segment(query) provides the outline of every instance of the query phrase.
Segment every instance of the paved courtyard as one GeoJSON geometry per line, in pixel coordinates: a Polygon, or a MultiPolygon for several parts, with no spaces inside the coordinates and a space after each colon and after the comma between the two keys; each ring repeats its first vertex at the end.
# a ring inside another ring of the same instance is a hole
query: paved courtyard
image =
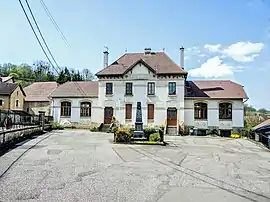
{"type": "Polygon", "coordinates": [[[0,157],[0,201],[51,201],[62,201],[67,202],[72,201],[132,201],[136,202],[143,201],[181,201],[185,202],[194,201],[210,202],[235,201],[256,201],[261,202],[270,201],[270,152],[263,148],[247,140],[241,139],[210,138],[202,137],[164,137],[171,144],[166,146],[116,145],[112,143],[113,135],[105,133],[96,133],[80,130],[67,130],[48,133],[24,143],[0,157]]]}

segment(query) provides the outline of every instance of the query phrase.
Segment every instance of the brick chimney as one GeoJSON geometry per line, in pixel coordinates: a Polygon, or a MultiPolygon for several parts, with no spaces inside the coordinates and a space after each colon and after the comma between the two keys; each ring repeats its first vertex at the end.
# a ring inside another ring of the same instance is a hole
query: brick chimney
{"type": "Polygon", "coordinates": [[[184,70],[184,49],[183,45],[180,49],[180,68],[181,66],[184,70]]]}

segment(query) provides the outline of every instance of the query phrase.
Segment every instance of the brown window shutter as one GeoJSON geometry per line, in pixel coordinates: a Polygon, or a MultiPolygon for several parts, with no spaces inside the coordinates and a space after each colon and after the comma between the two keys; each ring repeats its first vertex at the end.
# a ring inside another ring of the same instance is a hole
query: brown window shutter
{"type": "Polygon", "coordinates": [[[154,104],[148,104],[148,120],[153,120],[154,118],[154,104]]]}
{"type": "Polygon", "coordinates": [[[125,116],[125,119],[132,119],[132,104],[126,104],[126,109],[125,114],[126,112],[125,116]]]}

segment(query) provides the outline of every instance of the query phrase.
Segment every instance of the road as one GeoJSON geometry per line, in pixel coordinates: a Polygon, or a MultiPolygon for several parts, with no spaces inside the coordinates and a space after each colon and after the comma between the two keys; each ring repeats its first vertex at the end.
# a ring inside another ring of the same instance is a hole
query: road
{"type": "Polygon", "coordinates": [[[136,202],[143,201],[170,201],[181,201],[185,202],[194,201],[208,202],[237,201],[256,201],[261,202],[270,201],[270,152],[248,140],[240,139],[195,137],[164,137],[170,144],[166,146],[152,146],[112,144],[112,134],[91,132],[84,130],[66,130],[48,133],[24,143],[0,157],[0,201],[62,201],[67,202],[72,201],[132,201],[136,202]],[[7,170],[11,164],[13,165],[7,170]]]}

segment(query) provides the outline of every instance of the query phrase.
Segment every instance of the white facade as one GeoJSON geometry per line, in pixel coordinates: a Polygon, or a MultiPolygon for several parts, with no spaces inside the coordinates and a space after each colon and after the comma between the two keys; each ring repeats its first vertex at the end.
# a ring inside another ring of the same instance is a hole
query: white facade
{"type": "Polygon", "coordinates": [[[104,112],[102,112],[101,107],[98,106],[98,98],[53,98],[51,105],[54,106],[50,109],[52,110],[51,114],[53,115],[54,119],[54,121],[60,123],[60,124],[81,123],[87,124],[96,123],[102,123],[103,121],[103,117],[99,115],[104,112]],[[90,102],[91,104],[91,116],[87,117],[81,117],[80,114],[80,110],[81,102],[90,102]],[[61,116],[61,102],[66,102],[66,101],[71,103],[71,115],[67,117],[63,116],[61,116]]]}
{"type": "Polygon", "coordinates": [[[202,129],[207,129],[210,127],[216,127],[220,129],[221,130],[230,130],[234,128],[243,128],[244,126],[244,105],[243,100],[207,100],[185,99],[185,120],[184,118],[185,125],[190,126],[194,126],[195,128],[202,129]],[[198,120],[194,119],[194,104],[200,102],[202,102],[207,104],[207,120],[198,120]],[[231,103],[232,105],[232,119],[230,120],[225,120],[219,119],[219,103],[231,103]]]}
{"type": "MultiPolygon", "coordinates": [[[[142,112],[142,117],[144,125],[165,125],[167,117],[167,108],[171,107],[175,107],[177,110],[177,121],[180,123],[184,121],[184,78],[180,76],[171,77],[157,78],[157,76],[153,73],[145,66],[141,63],[139,63],[131,70],[127,72],[123,79],[116,78],[110,79],[99,79],[99,105],[105,107],[113,107],[113,114],[120,123],[124,125],[135,125],[137,102],[141,102],[142,112]],[[154,120],[147,120],[147,104],[154,104],[154,120]],[[125,92],[126,82],[133,82],[133,96],[125,96],[125,92]],[[128,120],[125,119],[125,108],[126,104],[132,104],[132,119],[128,120]],[[168,95],[168,82],[176,82],[176,95],[168,95]],[[148,95],[147,90],[147,82],[155,82],[155,95],[148,95]],[[106,95],[106,83],[113,83],[113,95],[106,95]]],[[[102,114],[104,119],[104,112],[103,114],[102,114]]]]}

